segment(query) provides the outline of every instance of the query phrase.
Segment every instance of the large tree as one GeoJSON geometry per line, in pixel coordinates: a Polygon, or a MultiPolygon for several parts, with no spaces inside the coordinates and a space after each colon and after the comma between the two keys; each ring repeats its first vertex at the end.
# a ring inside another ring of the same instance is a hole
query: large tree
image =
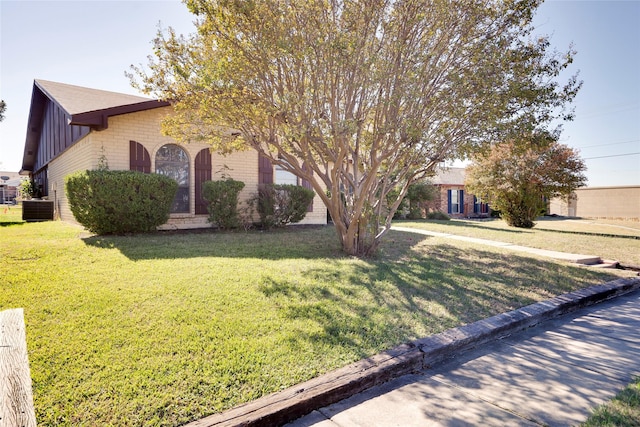
{"type": "Polygon", "coordinates": [[[574,190],[586,184],[586,178],[582,172],[586,170],[586,166],[575,150],[557,141],[558,133],[538,131],[536,133],[492,145],[491,148],[477,155],[467,170],[465,186],[469,191],[491,204],[492,208],[500,211],[502,217],[509,225],[522,228],[532,228],[536,217],[545,212],[546,201],[556,197],[569,197],[574,190]]]}
{"type": "Polygon", "coordinates": [[[495,135],[523,124],[532,127],[566,113],[563,107],[572,100],[581,84],[573,77],[563,86],[553,79],[572,62],[574,52],[551,51],[548,38],[532,38],[532,16],[541,1],[537,0],[189,0],[185,3],[197,18],[197,35],[179,36],[171,29],[159,32],[148,68],[134,67],[133,84],[156,97],[173,102],[175,114],[163,123],[164,132],[180,141],[207,141],[222,153],[252,147],[286,170],[311,183],[330,213],[343,249],[351,255],[366,256],[374,252],[411,184],[433,174],[439,162],[463,156],[495,135]],[[398,195],[387,204],[390,191],[398,195]]]}

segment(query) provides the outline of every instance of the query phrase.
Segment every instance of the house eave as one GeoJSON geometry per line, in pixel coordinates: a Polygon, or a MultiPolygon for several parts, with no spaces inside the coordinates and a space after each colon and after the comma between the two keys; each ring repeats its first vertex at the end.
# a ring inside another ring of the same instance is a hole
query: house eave
{"type": "Polygon", "coordinates": [[[109,117],[142,111],[169,106],[171,103],[164,101],[151,100],[144,102],[119,106],[101,110],[79,113],[71,115],[70,125],[88,126],[97,131],[103,130],[108,128],[108,121],[109,117]]]}

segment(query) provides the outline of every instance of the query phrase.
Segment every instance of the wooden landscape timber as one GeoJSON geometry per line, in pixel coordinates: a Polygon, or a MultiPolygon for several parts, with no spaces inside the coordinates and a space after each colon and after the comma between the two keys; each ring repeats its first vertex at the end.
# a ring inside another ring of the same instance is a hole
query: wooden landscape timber
{"type": "Polygon", "coordinates": [[[23,308],[0,311],[0,426],[23,427],[37,426],[33,401],[31,381],[26,342],[26,332],[23,308]]]}

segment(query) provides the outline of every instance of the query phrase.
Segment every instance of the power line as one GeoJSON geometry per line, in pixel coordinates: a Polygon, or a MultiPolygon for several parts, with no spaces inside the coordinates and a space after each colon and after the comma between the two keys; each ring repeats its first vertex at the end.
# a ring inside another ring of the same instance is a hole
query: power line
{"type": "Polygon", "coordinates": [[[631,140],[619,142],[611,143],[599,144],[581,147],[576,147],[581,149],[585,148],[588,148],[604,146],[616,145],[629,143],[636,142],[640,142],[640,139],[634,139],[636,140],[631,140]]]}
{"type": "Polygon", "coordinates": [[[575,121],[576,120],[588,119],[600,116],[629,111],[634,110],[639,108],[640,106],[637,101],[631,101],[604,106],[596,110],[588,111],[582,114],[576,113],[575,121]]]}
{"type": "Polygon", "coordinates": [[[583,158],[583,160],[599,159],[604,158],[618,157],[636,155],[640,155],[640,152],[636,152],[634,153],[630,153],[614,155],[601,156],[595,157],[583,158]]]}

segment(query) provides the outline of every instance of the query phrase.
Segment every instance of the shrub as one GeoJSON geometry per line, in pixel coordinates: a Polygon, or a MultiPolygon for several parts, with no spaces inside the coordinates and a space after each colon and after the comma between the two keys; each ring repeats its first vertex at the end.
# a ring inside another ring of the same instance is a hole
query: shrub
{"type": "Polygon", "coordinates": [[[209,221],[216,224],[223,229],[237,228],[240,224],[238,205],[238,197],[240,192],[246,185],[242,182],[227,178],[227,179],[216,181],[207,181],[203,183],[202,192],[202,196],[207,202],[207,207],[209,214],[209,221]]]}
{"type": "MultiPolygon", "coordinates": [[[[409,186],[407,193],[394,214],[393,219],[399,219],[405,217],[409,219],[419,219],[423,218],[423,212],[425,209],[424,203],[433,199],[436,191],[434,185],[427,181],[423,181],[421,182],[417,182],[409,186]]],[[[390,205],[396,200],[399,194],[399,191],[396,187],[387,194],[387,204],[390,205]]]]}
{"type": "Polygon", "coordinates": [[[32,179],[22,179],[19,185],[19,190],[22,200],[29,200],[36,196],[37,191],[37,187],[35,183],[32,179]]]}
{"type": "Polygon", "coordinates": [[[409,214],[406,216],[410,219],[420,219],[423,217],[424,203],[433,199],[435,195],[435,188],[430,182],[418,182],[409,186],[406,198],[409,202],[409,214]]]}
{"type": "Polygon", "coordinates": [[[154,231],[158,226],[167,222],[171,206],[178,187],[177,182],[169,177],[157,174],[148,174],[132,171],[88,170],[69,175],[65,179],[65,188],[71,211],[78,222],[90,231],[100,234],[154,231]]]}
{"type": "Polygon", "coordinates": [[[434,211],[436,212],[429,212],[427,215],[427,219],[434,220],[450,220],[450,216],[444,213],[439,211],[434,211]]]}
{"type": "MultiPolygon", "coordinates": [[[[393,219],[400,219],[404,218],[407,207],[407,198],[405,197],[400,203],[393,215],[393,219]]],[[[399,191],[396,187],[388,192],[387,197],[386,195],[387,206],[390,206],[396,200],[399,195],[399,191]]]]}
{"type": "Polygon", "coordinates": [[[260,218],[261,224],[264,228],[281,227],[291,223],[296,223],[301,221],[306,215],[307,210],[314,196],[314,191],[300,186],[292,185],[279,185],[267,184],[260,186],[257,199],[257,208],[260,218]]]}

